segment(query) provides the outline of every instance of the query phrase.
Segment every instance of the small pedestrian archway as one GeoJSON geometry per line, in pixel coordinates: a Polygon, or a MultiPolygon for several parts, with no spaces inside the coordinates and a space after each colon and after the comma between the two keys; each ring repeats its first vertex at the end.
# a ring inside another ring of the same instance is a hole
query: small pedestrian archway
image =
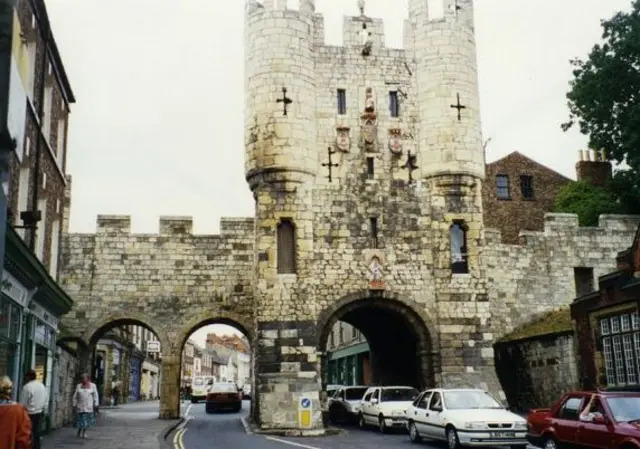
{"type": "Polygon", "coordinates": [[[81,357],[80,362],[84,372],[90,375],[97,387],[102,406],[133,401],[159,399],[162,387],[162,348],[170,348],[170,339],[163,326],[151,318],[141,314],[121,312],[112,314],[90,325],[80,339],[88,350],[85,357],[81,357]]]}
{"type": "Polygon", "coordinates": [[[322,379],[324,384],[408,385],[419,389],[434,386],[439,380],[439,367],[437,334],[424,307],[411,300],[387,292],[361,291],[344,297],[325,310],[318,319],[319,338],[318,346],[324,355],[323,372],[322,379]],[[340,335],[342,323],[346,323],[350,328],[358,330],[350,336],[340,335]],[[353,350],[357,345],[361,348],[355,355],[353,350]]]}

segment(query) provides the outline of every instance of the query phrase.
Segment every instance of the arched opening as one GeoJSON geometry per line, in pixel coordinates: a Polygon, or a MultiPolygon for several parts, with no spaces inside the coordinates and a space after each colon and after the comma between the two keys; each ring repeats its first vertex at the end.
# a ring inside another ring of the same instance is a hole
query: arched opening
{"type": "Polygon", "coordinates": [[[148,401],[149,413],[157,413],[161,389],[162,365],[162,348],[168,341],[164,334],[161,338],[156,330],[159,326],[152,326],[147,319],[118,318],[111,320],[107,320],[87,332],[84,341],[88,343],[89,358],[84,370],[96,385],[102,406],[115,406],[133,402],[148,401]]]}
{"type": "MultiPolygon", "coordinates": [[[[253,397],[253,375],[252,338],[247,329],[249,324],[228,318],[198,318],[202,319],[187,326],[180,339],[181,347],[180,358],[179,391],[182,404],[191,404],[190,414],[197,420],[204,420],[211,414],[224,411],[236,412],[229,415],[228,419],[237,420],[237,413],[248,414],[252,406],[251,401],[253,397]]],[[[228,420],[223,418],[214,425],[228,425],[228,420]]]]}
{"type": "Polygon", "coordinates": [[[366,292],[340,300],[337,305],[327,310],[319,323],[322,329],[319,344],[324,353],[323,378],[324,385],[381,385],[407,386],[422,388],[435,385],[433,355],[433,343],[424,317],[417,312],[417,308],[383,293],[366,292]]]}

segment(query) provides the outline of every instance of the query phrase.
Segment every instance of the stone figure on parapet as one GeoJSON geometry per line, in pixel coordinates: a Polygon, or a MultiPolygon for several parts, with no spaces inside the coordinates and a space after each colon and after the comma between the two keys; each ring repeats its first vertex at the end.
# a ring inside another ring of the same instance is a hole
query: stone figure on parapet
{"type": "Polygon", "coordinates": [[[363,47],[362,52],[362,56],[366,56],[370,55],[373,43],[371,37],[372,33],[368,31],[366,23],[363,23],[361,32],[360,33],[361,43],[363,47]]]}
{"type": "Polygon", "coordinates": [[[365,0],[358,0],[358,7],[360,11],[361,16],[364,16],[365,14],[365,0]]]}

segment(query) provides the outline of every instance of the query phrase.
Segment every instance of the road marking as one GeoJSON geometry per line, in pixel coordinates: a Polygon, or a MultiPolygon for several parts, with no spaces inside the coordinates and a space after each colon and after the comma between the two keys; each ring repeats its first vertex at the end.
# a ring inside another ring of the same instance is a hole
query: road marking
{"type": "Polygon", "coordinates": [[[183,429],[181,429],[177,431],[176,432],[173,439],[173,445],[175,449],[180,449],[180,445],[179,443],[181,434],[183,433],[183,429]]]}
{"type": "Polygon", "coordinates": [[[183,438],[184,438],[184,434],[186,433],[187,429],[184,429],[181,434],[179,440],[179,449],[185,449],[183,438]]]}
{"type": "Polygon", "coordinates": [[[307,449],[322,449],[317,447],[298,443],[273,437],[268,437],[268,435],[265,439],[289,445],[307,449]]]}

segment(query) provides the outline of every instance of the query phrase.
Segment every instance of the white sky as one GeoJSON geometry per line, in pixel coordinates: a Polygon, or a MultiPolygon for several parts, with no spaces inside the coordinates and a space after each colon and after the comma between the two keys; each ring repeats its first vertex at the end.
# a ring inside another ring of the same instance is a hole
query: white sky
{"type": "MultiPolygon", "coordinates": [[[[157,232],[159,215],[194,215],[196,233],[217,233],[220,216],[252,216],[253,201],[243,177],[243,25],[244,1],[170,0],[47,0],[53,28],[78,103],[72,108],[67,169],[73,176],[71,231],[94,232],[96,214],[131,214],[134,232],[157,232]]],[[[573,178],[578,149],[584,148],[586,139],[575,131],[563,134],[559,125],[568,118],[565,97],[571,73],[568,59],[586,54],[601,35],[600,19],[610,17],[615,11],[630,9],[631,0],[476,0],[476,21],[484,137],[491,138],[487,157],[491,161],[516,149],[573,178]]],[[[388,46],[402,47],[402,23],[407,13],[406,3],[398,0],[367,0],[367,15],[384,18],[388,46]]],[[[341,44],[342,15],[357,15],[356,0],[317,0],[317,10],[325,15],[328,44],[341,44]]]]}
{"type": "Polygon", "coordinates": [[[206,347],[206,338],[208,333],[214,333],[219,335],[230,334],[236,334],[241,336],[245,335],[234,327],[222,324],[215,324],[202,327],[191,335],[190,339],[192,340],[202,347],[206,347]]]}

